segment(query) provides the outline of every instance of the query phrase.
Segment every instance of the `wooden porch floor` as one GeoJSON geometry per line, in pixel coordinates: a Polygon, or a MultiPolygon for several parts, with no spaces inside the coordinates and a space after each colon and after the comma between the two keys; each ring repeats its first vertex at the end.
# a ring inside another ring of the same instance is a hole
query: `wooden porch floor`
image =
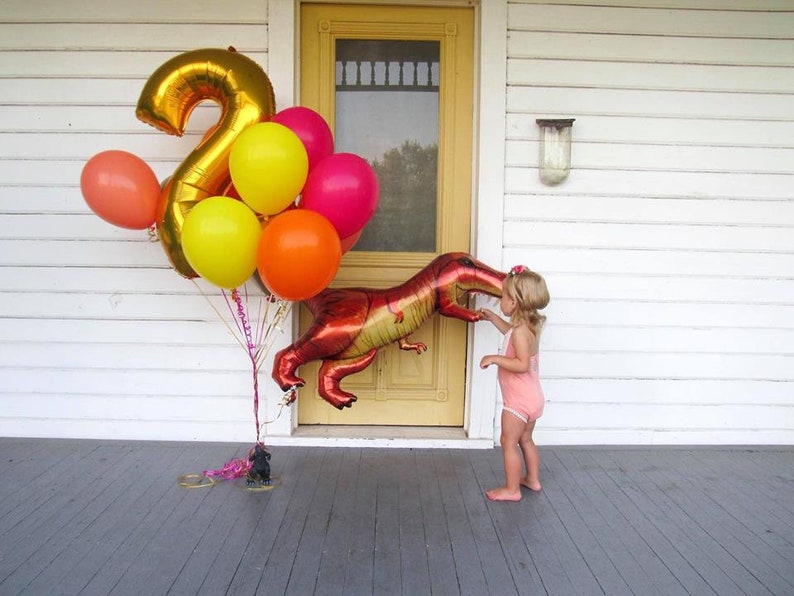
{"type": "Polygon", "coordinates": [[[482,491],[498,484],[502,475],[500,450],[456,450],[272,447],[272,470],[282,483],[270,491],[248,491],[237,481],[221,482],[210,488],[188,489],[178,486],[178,476],[220,466],[230,459],[244,455],[249,446],[227,444],[0,439],[0,594],[144,594],[149,595],[308,594],[442,594],[667,595],[794,594],[794,448],[541,448],[543,493],[525,495],[520,503],[490,503],[482,491]]]}

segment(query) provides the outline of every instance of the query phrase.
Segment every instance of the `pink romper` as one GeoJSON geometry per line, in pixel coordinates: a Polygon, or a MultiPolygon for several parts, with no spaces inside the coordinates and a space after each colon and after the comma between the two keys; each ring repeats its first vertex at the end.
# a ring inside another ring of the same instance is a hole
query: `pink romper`
{"type": "MultiPolygon", "coordinates": [[[[539,372],[539,353],[531,355],[529,371],[522,373],[514,373],[499,366],[498,373],[498,378],[503,400],[503,410],[509,412],[525,422],[533,421],[542,416],[545,400],[540,383],[539,372]]],[[[515,352],[511,339],[513,327],[506,332],[504,339],[504,356],[509,357],[515,357],[515,352]]]]}

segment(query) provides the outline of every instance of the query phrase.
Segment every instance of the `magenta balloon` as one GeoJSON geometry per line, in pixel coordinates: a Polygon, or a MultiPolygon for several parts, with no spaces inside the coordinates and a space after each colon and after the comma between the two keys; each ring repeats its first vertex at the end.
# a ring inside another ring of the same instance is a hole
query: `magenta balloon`
{"type": "Polygon", "coordinates": [[[332,154],[334,149],[333,136],[329,126],[320,114],[311,109],[300,106],[287,108],[275,114],[271,120],[289,128],[298,136],[303,143],[307,152],[310,170],[324,158],[332,154]]]}
{"type": "Polygon", "coordinates": [[[346,238],[361,230],[373,216],[378,203],[379,187],[377,177],[371,166],[362,158],[357,155],[348,153],[339,153],[331,155],[320,161],[314,169],[310,171],[299,203],[300,207],[312,210],[325,216],[333,225],[341,238],[346,238]]]}

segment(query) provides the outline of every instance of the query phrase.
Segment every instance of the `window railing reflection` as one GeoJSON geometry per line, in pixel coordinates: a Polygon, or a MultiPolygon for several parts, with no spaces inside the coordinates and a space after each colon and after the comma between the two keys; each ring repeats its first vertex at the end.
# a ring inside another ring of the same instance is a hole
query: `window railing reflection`
{"type": "Polygon", "coordinates": [[[439,42],[412,41],[364,40],[336,40],[336,91],[399,91],[438,92],[439,54],[439,42]]]}

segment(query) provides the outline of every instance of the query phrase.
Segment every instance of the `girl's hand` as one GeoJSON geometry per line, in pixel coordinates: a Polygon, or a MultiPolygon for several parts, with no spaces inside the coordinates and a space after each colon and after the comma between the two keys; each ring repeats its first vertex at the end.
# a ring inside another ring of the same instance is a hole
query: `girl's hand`
{"type": "Polygon", "coordinates": [[[487,356],[483,356],[480,362],[480,368],[485,369],[489,366],[494,363],[493,356],[491,355],[485,355],[487,356]]]}
{"type": "Polygon", "coordinates": [[[493,319],[498,316],[491,310],[487,308],[482,308],[477,311],[481,320],[493,321],[493,319]]]}
{"type": "Polygon", "coordinates": [[[482,308],[477,311],[481,321],[487,321],[493,324],[497,328],[500,333],[505,334],[511,327],[511,323],[505,320],[493,311],[487,308],[482,308]]]}

